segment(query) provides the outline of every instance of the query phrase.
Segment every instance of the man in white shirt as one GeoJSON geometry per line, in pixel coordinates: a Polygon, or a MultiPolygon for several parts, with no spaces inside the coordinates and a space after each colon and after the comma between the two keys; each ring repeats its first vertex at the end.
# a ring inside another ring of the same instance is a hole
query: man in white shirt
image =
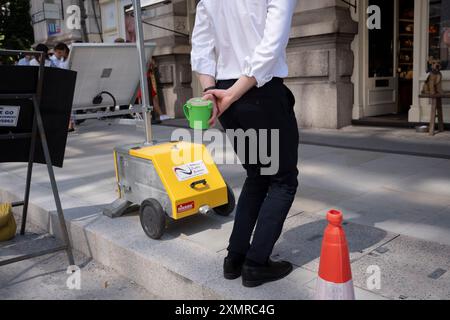
{"type": "Polygon", "coordinates": [[[70,51],[69,47],[64,43],[61,42],[56,45],[54,49],[54,53],[51,58],[50,58],[56,67],[63,69],[68,69],[68,58],[70,51]]]}
{"type": "MultiPolygon", "coordinates": [[[[288,275],[292,270],[292,265],[285,261],[275,262],[270,259],[273,248],[281,233],[284,222],[291,207],[298,187],[297,170],[299,135],[294,110],[295,99],[292,93],[283,83],[282,79],[288,75],[288,68],[286,60],[286,48],[288,43],[293,13],[298,0],[203,0],[198,3],[195,26],[192,38],[191,64],[205,90],[204,99],[213,101],[215,105],[210,124],[214,125],[218,118],[225,129],[241,129],[246,130],[257,129],[279,130],[279,156],[279,172],[272,176],[266,176],[261,173],[262,163],[251,164],[241,159],[247,172],[247,178],[237,205],[235,222],[228,249],[228,255],[224,262],[224,275],[226,279],[235,279],[242,275],[243,286],[255,287],[270,281],[278,280],[288,275]],[[253,230],[254,236],[250,245],[253,230]]],[[[257,142],[271,144],[260,136],[257,142]]],[[[247,143],[247,153],[250,148],[247,143]]]]}

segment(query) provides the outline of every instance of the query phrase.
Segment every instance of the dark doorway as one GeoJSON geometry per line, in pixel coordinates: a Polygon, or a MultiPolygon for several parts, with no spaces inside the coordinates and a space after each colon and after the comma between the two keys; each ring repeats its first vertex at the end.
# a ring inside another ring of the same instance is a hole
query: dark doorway
{"type": "Polygon", "coordinates": [[[397,83],[396,98],[396,105],[391,109],[390,113],[367,117],[354,121],[354,124],[375,125],[403,126],[408,123],[408,114],[413,102],[413,88],[414,44],[414,0],[398,0],[394,2],[394,6],[387,6],[386,1],[373,0],[369,3],[381,5],[384,1],[384,9],[382,22],[384,26],[382,30],[369,31],[369,77],[378,76],[387,77],[394,76],[397,83]],[[396,30],[394,40],[389,40],[388,34],[394,29],[396,30]],[[393,52],[396,52],[396,58],[391,60],[393,52]],[[391,11],[396,6],[397,10],[391,11]],[[393,46],[397,46],[395,51],[393,46]]]}

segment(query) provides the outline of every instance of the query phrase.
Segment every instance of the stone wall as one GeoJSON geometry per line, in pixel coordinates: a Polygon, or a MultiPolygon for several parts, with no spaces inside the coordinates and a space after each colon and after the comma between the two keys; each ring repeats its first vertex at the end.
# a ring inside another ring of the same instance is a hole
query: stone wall
{"type": "MultiPolygon", "coordinates": [[[[157,46],[154,55],[158,67],[160,84],[159,92],[161,95],[161,106],[165,114],[175,118],[184,117],[182,107],[187,100],[193,96],[191,84],[192,80],[192,75],[190,63],[190,50],[189,37],[173,33],[172,31],[165,30],[147,25],[144,25],[144,30],[145,40],[156,42],[157,46]]],[[[145,11],[144,16],[144,21],[182,33],[189,34],[187,23],[187,6],[185,0],[174,0],[171,4],[158,7],[154,9],[145,11]]]]}
{"type": "Polygon", "coordinates": [[[311,2],[300,2],[293,20],[293,26],[291,32],[291,39],[287,51],[290,73],[286,82],[293,92],[296,98],[296,108],[297,118],[301,127],[330,128],[341,128],[351,124],[354,88],[351,79],[354,63],[354,58],[351,43],[358,29],[357,24],[352,19],[348,8],[340,5],[337,1],[324,0],[311,2]]]}

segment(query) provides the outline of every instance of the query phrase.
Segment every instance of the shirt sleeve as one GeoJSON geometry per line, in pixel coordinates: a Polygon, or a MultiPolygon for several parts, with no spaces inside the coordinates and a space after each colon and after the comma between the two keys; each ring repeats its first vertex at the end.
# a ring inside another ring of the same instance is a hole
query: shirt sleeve
{"type": "Polygon", "coordinates": [[[38,61],[35,59],[33,59],[31,60],[29,65],[32,66],[39,66],[40,65],[38,61]]]}
{"type": "Polygon", "coordinates": [[[202,1],[200,1],[197,7],[195,24],[192,36],[192,43],[191,60],[192,70],[200,74],[211,75],[209,76],[216,77],[216,65],[215,42],[214,35],[210,18],[202,1]]]}
{"type": "Polygon", "coordinates": [[[244,75],[251,77],[255,77],[258,87],[262,87],[273,78],[274,73],[274,69],[277,63],[279,56],[284,54],[289,40],[293,14],[298,0],[268,0],[268,8],[264,34],[262,40],[256,48],[252,56],[246,58],[244,65],[244,75]]]}

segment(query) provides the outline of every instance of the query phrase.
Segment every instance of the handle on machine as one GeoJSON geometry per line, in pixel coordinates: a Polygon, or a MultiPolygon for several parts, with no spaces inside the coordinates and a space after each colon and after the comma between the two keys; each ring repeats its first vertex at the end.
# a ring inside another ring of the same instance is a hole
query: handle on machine
{"type": "Polygon", "coordinates": [[[197,189],[195,188],[199,185],[202,185],[206,187],[207,186],[207,182],[206,179],[201,180],[197,181],[196,181],[192,183],[191,183],[190,187],[193,189],[197,189]]]}

